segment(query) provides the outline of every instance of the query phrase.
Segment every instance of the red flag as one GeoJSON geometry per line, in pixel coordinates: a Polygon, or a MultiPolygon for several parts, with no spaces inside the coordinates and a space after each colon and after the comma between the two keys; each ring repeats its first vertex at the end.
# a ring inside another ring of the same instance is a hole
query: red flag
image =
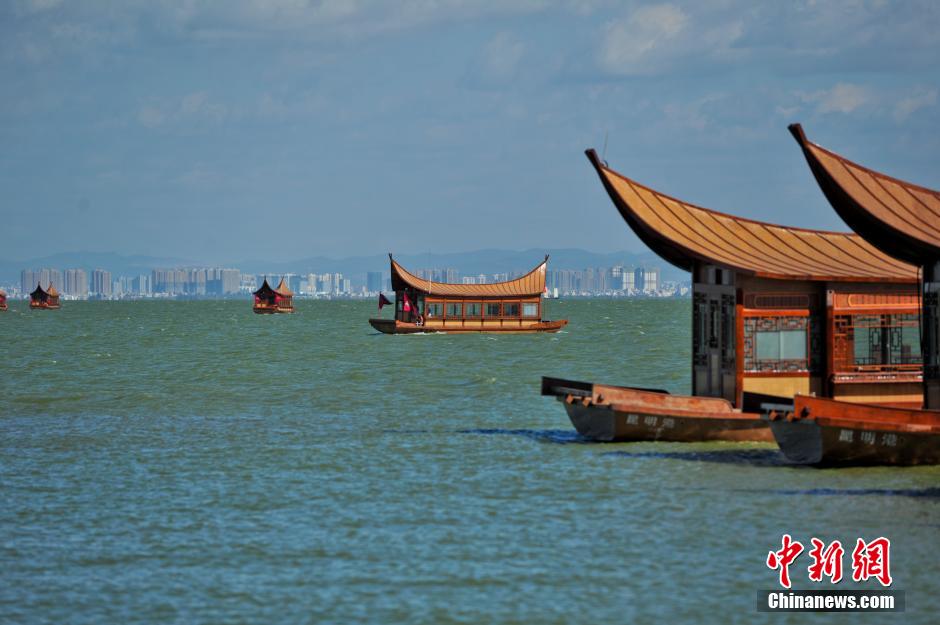
{"type": "Polygon", "coordinates": [[[403,312],[412,312],[413,308],[410,300],[407,293],[403,293],[403,312]]]}
{"type": "Polygon", "coordinates": [[[384,305],[392,305],[392,302],[381,293],[379,293],[378,310],[381,311],[384,305]]]}

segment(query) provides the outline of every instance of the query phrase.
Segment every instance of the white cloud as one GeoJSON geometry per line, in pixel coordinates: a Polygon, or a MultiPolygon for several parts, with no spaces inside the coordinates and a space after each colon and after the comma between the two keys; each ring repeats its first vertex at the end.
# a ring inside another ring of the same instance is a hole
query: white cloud
{"type": "Polygon", "coordinates": [[[649,64],[654,53],[667,52],[678,43],[682,44],[678,37],[689,26],[689,16],[680,9],[670,4],[643,6],[624,19],[611,21],[606,24],[600,55],[600,62],[605,69],[614,73],[631,74],[639,74],[650,73],[654,68],[649,64]]]}
{"type": "Polygon", "coordinates": [[[801,94],[801,98],[804,102],[815,104],[815,111],[820,114],[833,113],[851,114],[867,103],[871,98],[869,92],[865,87],[849,83],[839,83],[827,90],[822,90],[807,94],[801,94]]]}
{"type": "Polygon", "coordinates": [[[154,106],[143,106],[138,112],[137,118],[140,123],[146,127],[151,128],[157,127],[165,121],[166,117],[165,112],[154,106]]]}
{"type": "Polygon", "coordinates": [[[228,108],[211,100],[208,91],[197,91],[185,95],[174,103],[149,103],[143,106],[138,110],[137,117],[138,122],[147,128],[154,128],[167,123],[183,121],[187,119],[199,119],[220,122],[224,120],[228,114],[228,108]]]}
{"type": "Polygon", "coordinates": [[[918,110],[933,106],[937,103],[937,98],[938,92],[936,88],[931,89],[919,88],[915,93],[908,97],[904,98],[897,102],[894,108],[893,115],[896,121],[901,122],[905,121],[909,116],[918,110]]]}
{"type": "Polygon", "coordinates": [[[482,71],[489,79],[502,80],[512,78],[516,72],[525,51],[525,45],[504,31],[494,37],[484,46],[482,64],[482,71]]]}

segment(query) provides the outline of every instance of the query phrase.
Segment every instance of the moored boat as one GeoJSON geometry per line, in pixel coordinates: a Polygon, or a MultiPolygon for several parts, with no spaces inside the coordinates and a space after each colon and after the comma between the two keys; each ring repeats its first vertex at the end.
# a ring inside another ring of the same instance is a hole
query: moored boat
{"type": "Polygon", "coordinates": [[[589,397],[550,393],[565,400],[567,410],[578,431],[605,441],[612,431],[616,440],[664,440],[666,426],[652,418],[670,418],[671,431],[682,418],[682,433],[669,440],[769,440],[771,434],[753,398],[772,397],[790,401],[798,393],[842,398],[855,402],[906,404],[918,401],[921,367],[915,335],[908,330],[917,322],[916,268],[879,251],[856,234],[804,229],[754,221],[697,206],[655,191],[609,168],[591,149],[586,153],[620,215],[643,242],[665,260],[692,274],[692,395],[645,395],[642,390],[585,383],[591,390],[589,397]],[[870,336],[864,348],[854,349],[853,336],[870,336]],[[881,337],[892,335],[896,349],[882,349],[881,337]],[[642,428],[643,416],[649,416],[651,427],[642,428]],[[638,423],[630,423],[629,415],[636,415],[638,423]]]}
{"type": "Polygon", "coordinates": [[[543,298],[548,257],[530,272],[513,280],[484,284],[461,284],[437,282],[417,276],[406,270],[389,254],[392,287],[395,292],[394,318],[372,318],[368,320],[372,327],[385,334],[449,333],[499,333],[508,334],[556,332],[567,325],[568,319],[551,321],[543,318],[545,309],[543,298]]]}
{"type": "Polygon", "coordinates": [[[844,465],[902,465],[935,464],[940,462],[940,411],[854,404],[842,401],[797,395],[792,406],[768,406],[765,417],[784,456],[791,462],[823,466],[844,465]]]}
{"type": "Polygon", "coordinates": [[[59,294],[51,282],[47,289],[43,289],[39,283],[36,288],[30,295],[30,309],[60,309],[59,294]]]}
{"type": "Polygon", "coordinates": [[[8,310],[7,298],[7,294],[2,290],[0,290],[0,311],[4,311],[8,310]]]}
{"type": "Polygon", "coordinates": [[[691,442],[716,440],[769,442],[773,440],[771,432],[761,420],[758,412],[748,412],[736,409],[727,399],[673,395],[661,390],[623,387],[542,377],[542,395],[555,397],[562,402],[571,421],[580,435],[596,441],[660,441],[691,442]]]}
{"type": "MultiPolygon", "coordinates": [[[[822,465],[886,464],[891,465],[940,464],[940,192],[906,182],[869,169],[809,141],[798,123],[790,127],[821,189],[837,213],[869,243],[893,257],[918,266],[921,277],[916,330],[918,355],[924,364],[919,403],[909,408],[858,404],[797,395],[792,406],[767,406],[766,418],[784,455],[793,462],[822,465]]],[[[894,344],[896,333],[888,339],[894,344]]]]}

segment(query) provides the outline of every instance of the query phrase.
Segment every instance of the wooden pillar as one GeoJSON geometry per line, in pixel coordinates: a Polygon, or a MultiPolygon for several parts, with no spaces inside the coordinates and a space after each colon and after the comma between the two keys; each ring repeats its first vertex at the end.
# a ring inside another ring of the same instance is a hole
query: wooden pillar
{"type": "Polygon", "coordinates": [[[923,301],[921,314],[922,318],[922,353],[924,365],[924,408],[929,409],[940,410],[940,261],[936,261],[924,265],[923,270],[922,295],[923,301]]]}

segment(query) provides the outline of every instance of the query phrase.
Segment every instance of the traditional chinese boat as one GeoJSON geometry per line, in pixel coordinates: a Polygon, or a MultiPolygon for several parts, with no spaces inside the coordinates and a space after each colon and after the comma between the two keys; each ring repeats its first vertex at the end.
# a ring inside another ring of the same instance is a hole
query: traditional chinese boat
{"type": "Polygon", "coordinates": [[[880,252],[856,234],[803,229],[759,222],[703,208],[660,193],[610,169],[592,149],[586,152],[615,206],[638,237],[665,260],[692,274],[692,396],[676,395],[634,388],[544,378],[541,393],[561,399],[574,425],[581,435],[600,440],[773,440],[770,430],[761,418],[761,403],[790,400],[799,393],[839,398],[847,401],[907,405],[918,401],[921,367],[915,338],[917,305],[916,268],[880,252]],[[879,349],[878,354],[851,349],[851,336],[859,326],[871,327],[872,337],[900,327],[899,346],[882,358],[881,344],[874,337],[869,350],[879,349]]]}
{"type": "Polygon", "coordinates": [[[797,394],[792,406],[776,406],[764,404],[770,410],[766,414],[776,441],[787,459],[795,463],[819,465],[847,465],[888,464],[901,465],[934,464],[940,462],[940,411],[858,404],[797,394]]]}
{"type": "Polygon", "coordinates": [[[456,333],[514,333],[557,332],[568,323],[567,319],[551,321],[543,319],[545,279],[548,256],[530,272],[514,280],[485,284],[459,284],[436,282],[418,277],[400,266],[390,254],[392,288],[395,292],[394,317],[368,319],[373,328],[387,334],[406,334],[439,332],[456,333]]]}
{"type": "MultiPolygon", "coordinates": [[[[920,298],[922,302],[914,332],[918,336],[917,353],[923,363],[923,377],[918,405],[904,409],[870,405],[862,406],[798,395],[791,406],[768,406],[767,416],[777,441],[786,457],[796,462],[812,464],[920,464],[940,462],[940,192],[906,182],[864,167],[809,141],[798,123],[789,128],[800,146],[819,185],[836,212],[870,244],[893,257],[920,267],[920,298]]],[[[889,337],[889,346],[896,342],[896,333],[889,337]]]]}
{"type": "Polygon", "coordinates": [[[291,313],[295,311],[292,303],[293,293],[282,278],[277,288],[271,288],[265,277],[261,287],[253,293],[254,297],[253,311],[257,314],[268,314],[291,313]]]}
{"type": "Polygon", "coordinates": [[[8,309],[7,298],[7,294],[2,290],[0,290],[0,311],[7,311],[8,309]]]}
{"type": "Polygon", "coordinates": [[[43,289],[40,283],[37,287],[30,295],[30,309],[60,309],[59,294],[51,282],[46,290],[43,289]]]}

